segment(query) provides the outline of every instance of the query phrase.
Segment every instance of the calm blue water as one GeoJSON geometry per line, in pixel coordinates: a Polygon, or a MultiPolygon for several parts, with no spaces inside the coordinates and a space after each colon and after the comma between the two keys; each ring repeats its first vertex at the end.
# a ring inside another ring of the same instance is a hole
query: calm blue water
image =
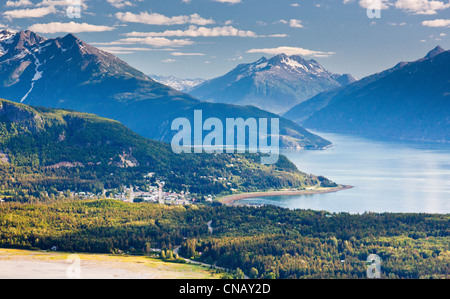
{"type": "Polygon", "coordinates": [[[424,144],[375,141],[358,137],[338,134],[317,133],[321,136],[333,142],[334,147],[324,151],[301,151],[287,150],[283,152],[301,171],[318,175],[322,175],[340,184],[353,185],[354,189],[326,194],[286,196],[266,197],[241,200],[239,204],[270,204],[293,209],[308,209],[335,212],[363,213],[368,211],[377,212],[401,212],[450,213],[450,145],[436,144],[424,144]]]}

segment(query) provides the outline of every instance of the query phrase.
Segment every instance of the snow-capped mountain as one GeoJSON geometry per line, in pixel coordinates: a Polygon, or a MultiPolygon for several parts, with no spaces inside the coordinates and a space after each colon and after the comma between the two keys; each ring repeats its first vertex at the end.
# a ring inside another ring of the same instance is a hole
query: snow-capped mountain
{"type": "MultiPolygon", "coordinates": [[[[0,34],[0,98],[35,106],[70,109],[94,114],[119,121],[140,135],[159,141],[170,142],[176,132],[171,129],[171,124],[174,119],[181,117],[193,117],[195,110],[202,110],[205,118],[214,117],[224,120],[228,118],[274,118],[274,114],[252,107],[245,107],[201,102],[191,96],[157,82],[113,55],[87,44],[72,34],[56,38],[46,39],[29,30],[17,32],[2,30],[0,34]]],[[[329,145],[329,142],[305,130],[293,122],[282,118],[280,122],[280,132],[283,146],[306,148],[321,148],[329,145]]]]}
{"type": "Polygon", "coordinates": [[[176,90],[187,93],[189,93],[192,89],[206,81],[207,80],[199,78],[191,79],[184,79],[178,78],[174,76],[167,76],[149,75],[149,77],[156,81],[160,83],[171,87],[176,90]]]}
{"type": "Polygon", "coordinates": [[[107,96],[121,94],[121,101],[132,100],[135,96],[127,98],[126,93],[131,88],[130,83],[134,84],[133,93],[137,93],[138,81],[145,89],[153,87],[169,93],[174,91],[162,86],[117,58],[113,55],[98,49],[85,43],[71,34],[58,38],[48,40],[30,31],[13,32],[4,30],[0,32],[0,47],[3,54],[0,57],[0,89],[2,97],[32,105],[64,106],[68,108],[84,110],[93,104],[92,97],[106,100],[107,96]],[[100,89],[98,84],[109,85],[108,89],[100,89]]]}
{"type": "Polygon", "coordinates": [[[341,87],[357,80],[350,75],[340,75],[332,73],[324,68],[316,60],[306,60],[299,56],[289,56],[281,54],[269,59],[264,57],[253,63],[240,65],[230,72],[221,77],[207,81],[193,89],[190,93],[202,100],[216,102],[255,106],[276,113],[281,113],[321,92],[341,87]]]}

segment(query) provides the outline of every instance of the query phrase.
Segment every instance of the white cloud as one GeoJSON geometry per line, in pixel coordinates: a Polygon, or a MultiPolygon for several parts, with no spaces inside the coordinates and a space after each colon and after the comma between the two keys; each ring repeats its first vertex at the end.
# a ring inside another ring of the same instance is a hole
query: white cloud
{"type": "Polygon", "coordinates": [[[244,59],[242,55],[237,55],[237,56],[233,58],[230,58],[227,60],[232,61],[236,61],[243,60],[244,59]]]}
{"type": "MultiPolygon", "coordinates": [[[[152,51],[172,51],[175,49],[169,48],[157,48],[159,49],[151,48],[141,48],[131,47],[111,46],[99,46],[98,49],[108,52],[112,54],[134,54],[135,52],[152,51]]],[[[104,44],[106,43],[91,43],[93,45],[104,44]]]]}
{"type": "Polygon", "coordinates": [[[176,16],[172,17],[168,17],[164,15],[156,13],[141,12],[140,14],[136,14],[129,12],[124,13],[120,12],[116,14],[117,19],[123,22],[139,23],[151,25],[177,25],[192,24],[202,26],[211,24],[215,24],[215,21],[211,19],[205,19],[197,14],[176,16]]]}
{"type": "Polygon", "coordinates": [[[113,6],[117,8],[123,8],[127,6],[131,6],[135,5],[130,1],[124,0],[107,0],[107,2],[111,4],[113,6]]]}
{"type": "Polygon", "coordinates": [[[31,6],[34,4],[31,1],[27,0],[10,1],[8,0],[5,5],[7,7],[22,7],[31,6]]]}
{"type": "Polygon", "coordinates": [[[241,0],[211,0],[214,2],[225,3],[232,4],[236,4],[241,3],[241,0]]]}
{"type": "Polygon", "coordinates": [[[115,29],[114,27],[93,25],[85,23],[79,23],[71,22],[67,23],[55,22],[44,24],[35,24],[29,27],[28,29],[35,32],[42,33],[48,33],[46,34],[53,33],[66,32],[70,33],[91,32],[98,32],[111,31],[115,29]]]}
{"type": "MultiPolygon", "coordinates": [[[[56,7],[67,7],[74,4],[74,2],[67,0],[44,0],[34,5],[31,1],[27,0],[20,0],[16,1],[7,1],[5,6],[10,7],[18,7],[35,6],[31,8],[16,9],[5,11],[1,14],[8,20],[23,18],[39,18],[44,17],[50,14],[54,14],[60,12],[56,7]]],[[[87,5],[85,4],[86,0],[77,0],[83,9],[87,9],[87,5]]]]}
{"type": "MultiPolygon", "coordinates": [[[[359,5],[364,8],[373,7],[373,5],[380,1],[381,9],[389,9],[389,7],[394,7],[396,8],[412,14],[428,15],[432,15],[437,14],[437,11],[445,9],[450,8],[450,3],[442,1],[434,0],[359,0],[359,5]]],[[[353,3],[355,0],[343,0],[343,3],[346,4],[353,3]]]]}
{"type": "Polygon", "coordinates": [[[7,11],[3,12],[3,14],[7,19],[24,18],[39,18],[57,12],[54,6],[51,6],[47,7],[42,7],[30,9],[20,9],[7,11]]]}
{"type": "Polygon", "coordinates": [[[151,51],[155,49],[145,48],[138,48],[120,47],[99,47],[99,49],[112,54],[132,54],[139,51],[151,51]]]}
{"type": "Polygon", "coordinates": [[[388,25],[393,26],[404,26],[407,24],[405,22],[399,23],[392,22],[388,22],[388,25]]]}
{"type": "Polygon", "coordinates": [[[298,47],[279,47],[277,48],[256,49],[252,49],[246,52],[249,53],[260,53],[272,55],[282,54],[291,55],[298,55],[316,57],[328,57],[336,53],[332,52],[329,52],[315,51],[302,48],[298,47]]]}
{"type": "Polygon", "coordinates": [[[203,27],[199,27],[192,25],[186,30],[167,30],[163,32],[135,32],[127,33],[126,36],[137,37],[224,37],[228,36],[241,37],[257,37],[257,34],[251,31],[240,30],[230,26],[217,27],[209,28],[203,27]]]}
{"type": "Polygon", "coordinates": [[[266,37],[279,38],[284,38],[289,36],[286,34],[271,34],[273,35],[269,35],[266,37]]]}
{"type": "Polygon", "coordinates": [[[203,53],[186,53],[178,52],[174,52],[170,54],[173,56],[178,56],[176,57],[181,56],[205,56],[205,54],[203,53]]]}
{"type": "Polygon", "coordinates": [[[115,41],[103,43],[90,43],[93,44],[102,46],[121,45],[137,45],[141,44],[148,45],[155,47],[180,47],[194,44],[194,42],[188,39],[178,39],[172,40],[162,37],[132,37],[128,38],[122,39],[115,41]]]}
{"type": "Polygon", "coordinates": [[[289,21],[287,20],[282,19],[278,21],[273,24],[285,24],[285,25],[289,24],[290,27],[295,28],[303,28],[302,21],[297,19],[290,19],[289,21]]]}
{"type": "Polygon", "coordinates": [[[289,22],[289,26],[293,28],[303,28],[302,21],[297,19],[291,19],[289,22]]]}
{"type": "Polygon", "coordinates": [[[441,1],[430,0],[398,0],[395,4],[395,8],[401,9],[409,13],[429,15],[437,14],[437,10],[441,10],[446,9],[450,7],[450,3],[445,3],[441,1]]]}
{"type": "Polygon", "coordinates": [[[423,21],[422,24],[423,26],[432,27],[450,27],[450,19],[437,19],[433,20],[423,21]]]}
{"type": "MultiPolygon", "coordinates": [[[[75,2],[70,0],[43,0],[35,5],[37,6],[35,7],[45,7],[56,6],[67,7],[75,4],[75,2]]],[[[87,9],[86,0],[77,0],[83,9],[87,9]]]]}
{"type": "Polygon", "coordinates": [[[166,59],[161,61],[164,63],[172,63],[178,61],[174,59],[166,59]]]}
{"type": "MultiPolygon", "coordinates": [[[[360,0],[359,3],[359,5],[363,8],[371,8],[375,6],[373,5],[377,5],[378,2],[381,10],[389,9],[390,4],[391,6],[390,0],[360,0]]],[[[349,1],[344,1],[344,4],[351,2],[349,1]]]]}

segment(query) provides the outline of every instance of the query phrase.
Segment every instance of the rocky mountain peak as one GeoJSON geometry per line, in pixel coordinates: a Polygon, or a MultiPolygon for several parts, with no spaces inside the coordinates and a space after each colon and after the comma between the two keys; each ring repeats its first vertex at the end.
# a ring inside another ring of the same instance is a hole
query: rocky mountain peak
{"type": "Polygon", "coordinates": [[[67,47],[74,46],[74,45],[78,46],[82,46],[86,45],[83,41],[78,38],[73,34],[67,34],[67,35],[59,39],[61,43],[62,44],[67,47]]]}
{"type": "Polygon", "coordinates": [[[436,47],[428,53],[425,57],[426,59],[431,58],[440,54],[446,51],[446,50],[439,46],[436,47]]]}
{"type": "Polygon", "coordinates": [[[202,100],[217,103],[228,103],[240,105],[251,105],[276,113],[281,113],[321,92],[340,87],[356,80],[349,75],[342,76],[328,71],[315,60],[307,60],[298,55],[278,54],[269,59],[263,57],[255,62],[247,64],[241,64],[225,75],[208,81],[194,88],[190,93],[202,100]]]}
{"type": "Polygon", "coordinates": [[[317,61],[313,60],[307,60],[302,57],[298,55],[292,55],[290,56],[286,54],[278,54],[270,59],[267,63],[273,67],[280,68],[286,70],[289,72],[293,72],[305,74],[324,75],[326,71],[317,61]]]}
{"type": "Polygon", "coordinates": [[[8,59],[15,56],[19,54],[30,50],[46,40],[46,39],[29,30],[27,30],[16,32],[9,30],[2,30],[0,33],[0,56],[4,59],[8,59]]]}
{"type": "Polygon", "coordinates": [[[46,40],[46,39],[29,30],[23,30],[25,31],[20,31],[14,34],[12,43],[16,49],[29,47],[37,45],[41,43],[46,40]]]}
{"type": "Polygon", "coordinates": [[[340,83],[343,87],[344,86],[348,85],[357,81],[357,79],[350,74],[344,74],[338,77],[337,77],[336,81],[340,83]]]}
{"type": "Polygon", "coordinates": [[[67,34],[67,35],[61,38],[56,39],[60,45],[64,50],[62,51],[69,51],[70,54],[75,57],[79,55],[89,54],[93,54],[97,55],[99,51],[99,50],[87,44],[73,34],[67,34]]]}
{"type": "Polygon", "coordinates": [[[278,54],[270,59],[270,62],[275,65],[288,65],[293,63],[291,62],[295,62],[300,64],[304,64],[307,62],[301,56],[293,55],[294,56],[289,56],[285,54],[278,54]]]}

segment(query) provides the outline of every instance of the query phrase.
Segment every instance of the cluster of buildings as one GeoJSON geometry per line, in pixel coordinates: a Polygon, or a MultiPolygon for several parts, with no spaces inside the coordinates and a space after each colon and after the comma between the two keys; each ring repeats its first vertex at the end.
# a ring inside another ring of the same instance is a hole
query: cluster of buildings
{"type": "MultiPolygon", "coordinates": [[[[146,190],[140,190],[139,187],[130,186],[129,188],[124,188],[124,190],[118,193],[117,190],[105,190],[103,194],[103,198],[110,198],[129,203],[136,202],[143,202],[164,204],[173,205],[188,205],[194,203],[195,199],[191,197],[190,193],[183,191],[179,193],[171,192],[167,192],[162,189],[164,185],[160,183],[159,187],[153,186],[148,187],[146,190]]],[[[98,198],[98,195],[92,193],[86,192],[81,192],[77,193],[73,193],[72,196],[80,197],[86,199],[93,199],[98,198]]]]}
{"type": "MultiPolygon", "coordinates": [[[[188,205],[196,203],[196,198],[192,197],[190,193],[182,191],[179,193],[167,191],[164,191],[165,182],[157,180],[156,183],[151,186],[145,187],[145,191],[136,186],[127,187],[120,191],[116,189],[112,190],[104,190],[102,198],[110,198],[125,202],[133,203],[134,202],[141,202],[156,203],[170,205],[188,205]]],[[[98,198],[98,194],[87,192],[71,192],[71,196],[86,199],[94,199],[98,198]]],[[[212,203],[215,197],[210,195],[204,197],[204,201],[212,203]]],[[[149,173],[145,178],[150,178],[154,176],[154,173],[149,173]]],[[[219,178],[215,180],[227,180],[224,178],[219,178]]]]}
{"type": "Polygon", "coordinates": [[[132,187],[125,189],[125,194],[120,194],[118,199],[127,202],[146,202],[163,204],[178,205],[187,205],[192,203],[196,200],[191,197],[189,192],[180,191],[180,193],[172,192],[164,192],[163,188],[165,184],[164,182],[157,182],[158,187],[154,186],[150,186],[147,190],[139,190],[139,187],[134,188],[132,187]]]}

